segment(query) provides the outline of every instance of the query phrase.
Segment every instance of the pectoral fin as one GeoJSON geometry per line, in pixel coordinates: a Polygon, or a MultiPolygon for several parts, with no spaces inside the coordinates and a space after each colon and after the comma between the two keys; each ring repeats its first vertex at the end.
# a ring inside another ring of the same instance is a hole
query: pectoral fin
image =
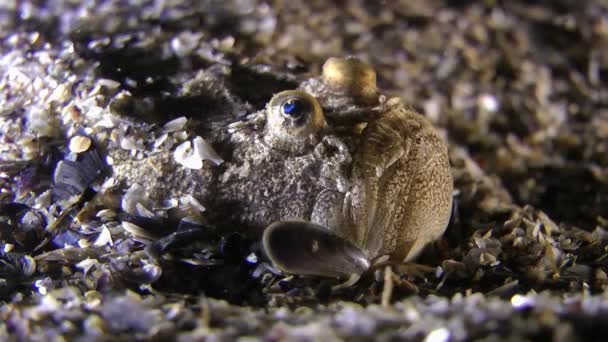
{"type": "Polygon", "coordinates": [[[341,277],[353,274],[361,274],[369,268],[370,262],[362,251],[353,244],[325,228],[309,222],[301,221],[280,221],[272,224],[265,229],[263,237],[263,247],[270,260],[279,268],[288,273],[304,275],[314,275],[332,277],[341,277]]]}

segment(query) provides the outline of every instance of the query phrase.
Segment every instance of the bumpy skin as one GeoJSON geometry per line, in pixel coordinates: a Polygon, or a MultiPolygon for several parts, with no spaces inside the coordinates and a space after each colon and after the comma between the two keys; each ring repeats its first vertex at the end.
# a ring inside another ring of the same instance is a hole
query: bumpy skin
{"type": "Polygon", "coordinates": [[[231,141],[235,147],[232,160],[226,162],[226,170],[220,177],[214,202],[217,210],[226,214],[231,221],[243,223],[248,226],[260,229],[275,221],[291,219],[309,220],[318,195],[327,189],[339,190],[345,191],[345,177],[351,160],[350,153],[342,141],[332,135],[325,136],[315,145],[311,145],[299,151],[286,151],[272,147],[264,138],[264,132],[245,128],[232,134],[231,141]]]}

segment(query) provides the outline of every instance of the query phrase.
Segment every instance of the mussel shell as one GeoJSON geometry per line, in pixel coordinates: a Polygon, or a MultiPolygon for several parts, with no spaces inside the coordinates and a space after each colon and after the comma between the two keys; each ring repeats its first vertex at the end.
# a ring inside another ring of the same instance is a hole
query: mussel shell
{"type": "Polygon", "coordinates": [[[344,239],[328,229],[312,223],[303,221],[280,221],[272,224],[265,229],[263,237],[263,247],[270,260],[278,267],[288,273],[304,275],[315,275],[333,277],[347,276],[354,273],[361,274],[369,268],[370,262],[362,251],[351,242],[344,239]]]}
{"type": "Polygon", "coordinates": [[[59,162],[56,167],[53,176],[53,196],[57,199],[67,199],[72,196],[82,194],[98,177],[106,172],[106,165],[99,153],[95,148],[90,148],[89,150],[79,153],[76,160],[71,160],[65,159],[59,162]]]}

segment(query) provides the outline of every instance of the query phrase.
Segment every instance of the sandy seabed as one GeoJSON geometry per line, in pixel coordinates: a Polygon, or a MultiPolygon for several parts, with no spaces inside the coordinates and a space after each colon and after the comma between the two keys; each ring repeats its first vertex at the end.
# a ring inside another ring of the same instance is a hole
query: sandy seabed
{"type": "Polygon", "coordinates": [[[130,340],[134,339],[225,340],[414,340],[441,341],[522,339],[570,341],[600,339],[608,334],[608,5],[602,1],[320,1],[300,2],[149,0],[51,1],[8,0],[0,3],[0,335],[11,340],[130,340]],[[414,264],[380,266],[352,285],[329,279],[280,275],[263,256],[255,236],[219,225],[223,213],[205,211],[192,190],[207,180],[167,157],[182,143],[200,135],[213,143],[221,156],[222,127],[264,106],[274,92],[292,88],[307,75],[317,75],[327,57],[355,55],[376,68],[380,89],[403,100],[430,119],[448,141],[455,186],[455,212],[445,235],[414,264]],[[113,172],[134,161],[158,157],[161,177],[138,180],[113,178],[113,172]]]}

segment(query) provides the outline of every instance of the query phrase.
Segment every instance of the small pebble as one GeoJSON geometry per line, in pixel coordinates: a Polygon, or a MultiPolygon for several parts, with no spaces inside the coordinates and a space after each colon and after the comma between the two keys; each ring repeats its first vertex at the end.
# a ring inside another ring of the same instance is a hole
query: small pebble
{"type": "Polygon", "coordinates": [[[79,153],[87,151],[90,147],[92,143],[91,139],[85,136],[81,136],[79,135],[71,138],[69,143],[69,147],[70,151],[75,153],[79,153]]]}

